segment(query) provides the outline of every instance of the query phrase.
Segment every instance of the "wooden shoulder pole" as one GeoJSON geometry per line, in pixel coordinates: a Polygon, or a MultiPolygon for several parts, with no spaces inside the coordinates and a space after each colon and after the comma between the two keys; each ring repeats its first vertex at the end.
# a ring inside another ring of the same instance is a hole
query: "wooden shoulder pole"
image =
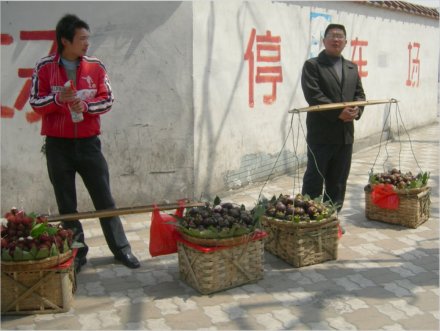
{"type": "MultiPolygon", "coordinates": [[[[169,204],[163,204],[139,206],[135,207],[130,207],[111,209],[95,211],[91,211],[75,213],[59,215],[54,215],[46,216],[48,221],[49,222],[72,221],[77,220],[108,217],[122,215],[143,213],[152,212],[156,205],[159,210],[171,210],[180,208],[182,206],[178,203],[173,203],[169,204]]],[[[193,202],[189,201],[183,203],[183,207],[195,207],[204,206],[207,204],[203,202],[193,202]]]]}
{"type": "Polygon", "coordinates": [[[323,111],[328,110],[341,109],[346,107],[365,106],[378,104],[395,103],[399,102],[395,99],[384,99],[380,100],[371,100],[361,101],[345,102],[326,104],[318,105],[302,108],[289,110],[288,112],[291,113],[306,112],[323,111]]]}

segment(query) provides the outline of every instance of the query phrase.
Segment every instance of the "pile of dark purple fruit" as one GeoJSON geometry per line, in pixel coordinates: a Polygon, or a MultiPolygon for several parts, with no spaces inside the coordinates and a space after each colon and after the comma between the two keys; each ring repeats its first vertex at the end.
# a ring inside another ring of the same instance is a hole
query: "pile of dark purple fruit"
{"type": "Polygon", "coordinates": [[[1,224],[1,255],[2,261],[15,261],[38,260],[68,252],[72,248],[73,240],[73,234],[72,230],[49,224],[46,217],[31,214],[27,215],[24,211],[13,208],[5,214],[1,224]]]}
{"type": "Polygon", "coordinates": [[[184,217],[178,220],[179,230],[186,234],[194,237],[210,239],[218,239],[234,237],[246,234],[253,232],[256,228],[257,223],[254,216],[250,211],[246,210],[244,205],[237,205],[229,202],[222,203],[217,196],[212,206],[208,202],[206,206],[189,208],[185,212],[184,217]]]}
{"type": "Polygon", "coordinates": [[[308,196],[299,194],[295,195],[296,196],[279,194],[278,198],[274,195],[271,200],[262,203],[265,209],[265,215],[278,219],[296,222],[301,222],[320,221],[329,217],[334,214],[335,210],[334,206],[327,202],[322,202],[320,198],[312,199],[308,196]]]}
{"type": "Polygon", "coordinates": [[[391,170],[383,173],[376,173],[370,174],[369,180],[369,184],[373,185],[378,184],[388,184],[392,185],[400,190],[419,188],[426,186],[429,178],[429,172],[421,172],[415,176],[410,172],[403,173],[399,170],[395,168],[391,170]]]}

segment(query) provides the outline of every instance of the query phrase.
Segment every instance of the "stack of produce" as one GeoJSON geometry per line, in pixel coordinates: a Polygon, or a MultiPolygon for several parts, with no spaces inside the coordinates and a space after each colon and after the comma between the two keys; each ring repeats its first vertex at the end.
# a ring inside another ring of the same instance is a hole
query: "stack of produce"
{"type": "Polygon", "coordinates": [[[292,221],[297,223],[302,222],[320,221],[326,219],[335,212],[335,208],[328,202],[322,202],[320,198],[312,199],[307,195],[296,194],[295,196],[291,195],[286,195],[280,194],[277,199],[274,195],[270,201],[263,201],[259,203],[265,208],[265,215],[282,220],[292,221]]]}
{"type": "Polygon", "coordinates": [[[242,205],[241,206],[228,202],[222,203],[217,196],[212,206],[208,203],[206,206],[187,209],[183,218],[179,219],[178,225],[181,232],[193,237],[209,239],[216,239],[229,238],[251,233],[256,229],[257,225],[256,217],[242,205]]]}
{"type": "Polygon", "coordinates": [[[13,208],[3,216],[1,227],[1,255],[2,261],[16,261],[39,260],[68,252],[72,248],[73,240],[73,234],[72,230],[49,224],[45,217],[32,214],[27,215],[24,211],[13,208]]]}
{"type": "Polygon", "coordinates": [[[384,184],[388,184],[393,185],[396,189],[401,190],[421,188],[426,186],[429,178],[429,173],[425,172],[420,172],[415,176],[410,172],[403,173],[399,170],[395,168],[383,173],[374,173],[370,174],[369,181],[369,185],[384,184]]]}

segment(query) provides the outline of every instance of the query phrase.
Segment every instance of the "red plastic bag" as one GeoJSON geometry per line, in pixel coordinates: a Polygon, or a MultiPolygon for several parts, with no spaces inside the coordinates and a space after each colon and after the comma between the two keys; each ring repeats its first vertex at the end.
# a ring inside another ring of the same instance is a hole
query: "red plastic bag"
{"type": "MultiPolygon", "coordinates": [[[[178,233],[176,229],[176,225],[177,219],[171,215],[164,213],[160,213],[160,209],[156,207],[153,211],[151,220],[150,233],[150,238],[149,249],[150,255],[154,257],[162,255],[172,254],[177,252],[177,237],[178,233]]],[[[177,209],[175,215],[179,217],[183,217],[183,212],[184,208],[182,203],[180,203],[182,207],[177,209]]]]}
{"type": "Polygon", "coordinates": [[[389,184],[379,184],[375,185],[371,193],[371,201],[380,208],[393,210],[398,209],[400,200],[398,194],[394,190],[393,185],[389,184]]]}
{"type": "Polygon", "coordinates": [[[338,225],[338,239],[340,239],[341,238],[343,234],[342,229],[339,223],[338,225]]]}

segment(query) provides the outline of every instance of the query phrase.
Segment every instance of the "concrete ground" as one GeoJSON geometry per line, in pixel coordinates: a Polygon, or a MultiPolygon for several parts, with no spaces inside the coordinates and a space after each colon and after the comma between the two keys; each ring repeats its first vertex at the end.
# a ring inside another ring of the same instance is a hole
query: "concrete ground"
{"type": "MultiPolygon", "coordinates": [[[[264,253],[264,280],[209,295],[202,295],[179,279],[178,254],[151,258],[148,250],[149,244],[150,214],[124,215],[123,220],[127,235],[142,265],[139,269],[131,270],[115,262],[105,243],[97,220],[84,220],[87,241],[90,247],[88,262],[77,278],[77,290],[70,310],[65,313],[16,316],[2,316],[1,328],[20,330],[223,330],[283,330],[439,330],[439,139],[439,125],[435,123],[428,127],[410,132],[410,138],[403,136],[402,141],[371,147],[355,153],[348,185],[346,203],[339,217],[346,230],[339,242],[338,259],[300,268],[294,268],[268,252],[264,253]],[[414,229],[368,220],[365,216],[365,199],[363,189],[368,179],[368,173],[379,153],[375,169],[381,172],[383,164],[418,173],[419,167],[432,174],[428,184],[432,188],[431,203],[431,216],[427,222],[414,229]]],[[[299,192],[301,174],[270,179],[265,186],[260,183],[230,193],[221,200],[245,204],[249,208],[255,204],[262,188],[263,194],[269,197],[275,194],[299,192]]]]}

